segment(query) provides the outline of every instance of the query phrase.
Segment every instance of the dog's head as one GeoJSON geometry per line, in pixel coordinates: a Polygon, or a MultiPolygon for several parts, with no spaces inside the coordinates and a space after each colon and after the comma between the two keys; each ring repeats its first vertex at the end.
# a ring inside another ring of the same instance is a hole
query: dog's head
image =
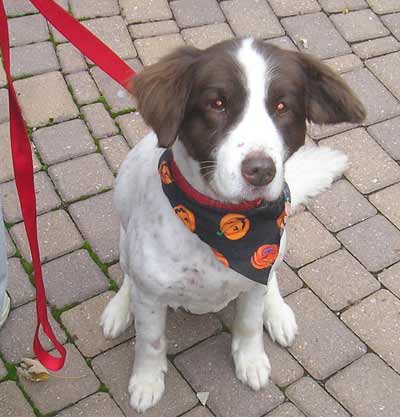
{"type": "Polygon", "coordinates": [[[139,111],[158,136],[159,146],[170,147],[178,137],[192,159],[199,162],[202,174],[214,193],[225,201],[253,200],[261,197],[271,200],[277,199],[282,189],[284,174],[283,165],[285,160],[305,142],[306,120],[318,123],[359,122],[365,117],[365,109],[341,78],[319,61],[307,55],[281,49],[272,45],[251,39],[226,41],[203,51],[188,47],[180,49],[155,64],[144,69],[134,80],[133,93],[137,97],[139,111]]]}

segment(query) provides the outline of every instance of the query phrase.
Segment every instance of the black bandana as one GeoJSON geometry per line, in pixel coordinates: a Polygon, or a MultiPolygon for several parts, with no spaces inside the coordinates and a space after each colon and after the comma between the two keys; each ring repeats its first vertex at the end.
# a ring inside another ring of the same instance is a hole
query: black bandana
{"type": "Polygon", "coordinates": [[[269,273],[278,255],[281,238],[290,208],[290,193],[286,182],[280,198],[273,202],[266,202],[262,200],[247,202],[240,204],[225,204],[211,199],[196,191],[183,177],[173,159],[171,150],[166,150],[162,155],[159,162],[159,172],[162,182],[162,188],[175,212],[189,230],[198,235],[200,239],[209,245],[218,260],[226,266],[246,277],[261,284],[267,284],[269,273]]]}

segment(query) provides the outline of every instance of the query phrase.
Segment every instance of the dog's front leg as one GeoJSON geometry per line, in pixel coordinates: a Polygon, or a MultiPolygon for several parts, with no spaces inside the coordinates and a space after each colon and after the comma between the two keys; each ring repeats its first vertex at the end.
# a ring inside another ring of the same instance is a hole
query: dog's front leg
{"type": "Polygon", "coordinates": [[[144,412],[159,401],[164,391],[164,375],[167,370],[165,327],[167,307],[147,299],[139,292],[135,292],[134,299],[134,306],[136,337],[135,350],[135,358],[133,372],[129,382],[130,402],[131,406],[139,412],[144,412]]]}
{"type": "Polygon", "coordinates": [[[265,353],[263,339],[263,320],[265,287],[257,286],[251,290],[240,295],[237,300],[235,320],[233,329],[232,352],[235,364],[236,375],[239,380],[248,385],[253,389],[257,391],[268,384],[271,366],[268,357],[265,353]]]}

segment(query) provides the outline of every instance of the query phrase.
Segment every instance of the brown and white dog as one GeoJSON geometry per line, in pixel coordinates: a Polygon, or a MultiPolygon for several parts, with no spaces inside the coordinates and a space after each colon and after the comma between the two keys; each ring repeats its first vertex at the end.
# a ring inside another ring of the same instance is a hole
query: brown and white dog
{"type": "Polygon", "coordinates": [[[220,311],[232,300],[237,299],[232,345],[232,350],[237,378],[255,390],[261,389],[269,382],[270,362],[265,352],[262,337],[264,324],[272,339],[284,346],[291,345],[297,331],[294,314],[280,295],[275,272],[284,257],[286,235],[282,236],[279,255],[270,272],[267,286],[251,281],[217,261],[209,246],[188,230],[176,215],[163,192],[158,171],[158,162],[164,148],[171,147],[177,166],[189,184],[204,195],[218,201],[234,203],[258,199],[272,202],[280,196],[285,180],[291,191],[293,209],[325,189],[346,169],[346,156],[324,147],[304,147],[307,120],[316,123],[359,122],[365,117],[363,106],[338,75],[320,62],[306,55],[281,49],[266,43],[248,38],[224,42],[202,51],[186,46],[143,70],[134,80],[133,93],[137,97],[139,111],[153,131],[132,150],[120,169],[115,192],[115,203],[120,216],[120,262],[124,275],[123,285],[104,311],[101,321],[105,336],[116,337],[128,327],[134,314],[136,331],[135,360],[129,387],[131,405],[141,413],[158,402],[164,392],[164,375],[167,370],[165,330],[167,307],[182,308],[197,314],[220,311]]]}

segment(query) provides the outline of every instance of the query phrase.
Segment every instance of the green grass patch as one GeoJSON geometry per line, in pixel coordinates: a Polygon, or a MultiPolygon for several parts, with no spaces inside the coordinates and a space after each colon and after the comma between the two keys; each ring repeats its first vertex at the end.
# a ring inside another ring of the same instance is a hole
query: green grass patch
{"type": "Polygon", "coordinates": [[[103,383],[101,383],[101,384],[98,391],[99,392],[109,393],[110,391],[108,387],[103,383]]]}
{"type": "Polygon", "coordinates": [[[128,109],[122,110],[118,112],[111,112],[112,119],[122,115],[129,114],[129,113],[136,112],[136,109],[132,108],[130,108],[128,109]]]}
{"type": "Polygon", "coordinates": [[[88,242],[86,241],[83,242],[82,248],[88,251],[89,255],[91,258],[106,276],[109,278],[108,273],[108,269],[107,265],[103,263],[100,259],[95,253],[88,242]]]}

